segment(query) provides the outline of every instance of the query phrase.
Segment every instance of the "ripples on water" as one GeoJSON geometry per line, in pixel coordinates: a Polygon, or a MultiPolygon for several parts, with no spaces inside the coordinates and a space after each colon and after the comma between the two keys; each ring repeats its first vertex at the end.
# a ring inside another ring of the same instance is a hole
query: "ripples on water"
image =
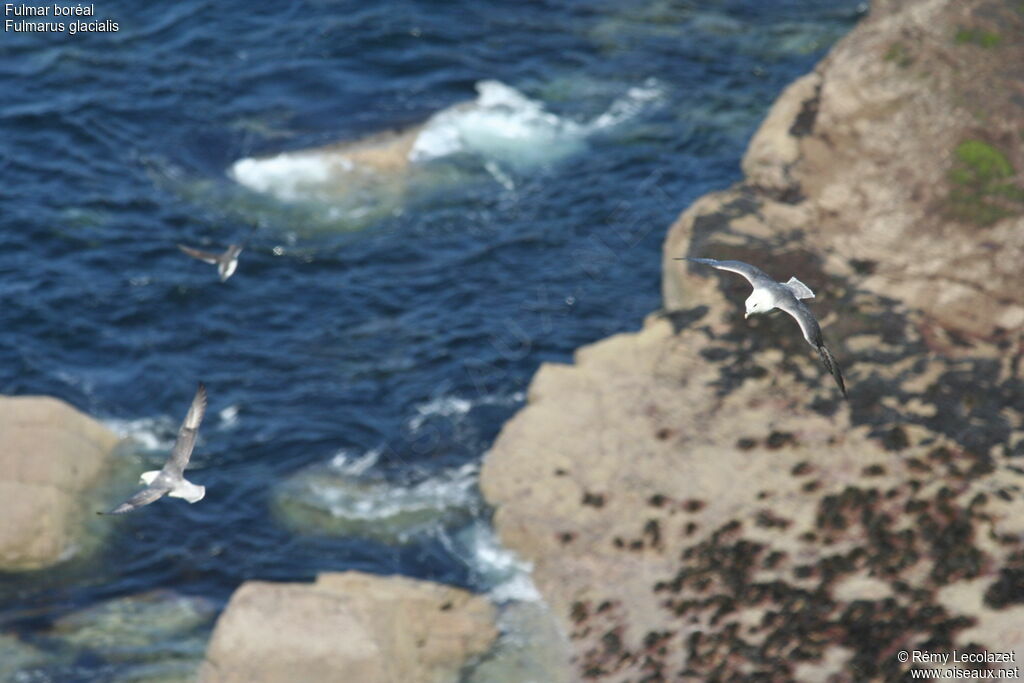
{"type": "MultiPolygon", "coordinates": [[[[97,555],[54,570],[0,578],[1,622],[47,654],[38,680],[127,676],[104,648],[71,657],[53,622],[78,609],[161,587],[220,605],[244,579],[301,580],[331,568],[396,572],[484,589],[492,586],[461,531],[427,533],[401,545],[328,534],[295,533],[271,514],[277,482],[345,454],[379,453],[372,474],[406,488],[480,460],[541,361],[568,361],[575,347],[636,326],[659,302],[659,250],[667,226],[695,197],[735,181],[745,143],[775,96],[854,23],[861,9],[856,3],[726,1],[702,3],[665,1],[541,3],[407,2],[207,3],[96,3],[97,15],[120,23],[117,34],[72,37],[6,33],[2,45],[0,268],[0,392],[56,395],[159,448],[173,434],[199,378],[209,385],[211,407],[194,460],[193,480],[209,487],[200,506],[171,501],[118,521],[97,555]],[[456,181],[384,207],[288,203],[242,189],[227,177],[239,159],[273,155],[423,122],[443,108],[475,98],[481,82],[509,88],[552,130],[519,146],[468,134],[477,143],[454,148],[441,136],[418,151],[429,156],[440,146],[460,170],[456,181]],[[173,245],[219,246],[255,231],[235,277],[220,286],[211,268],[182,256],[173,245]]],[[[164,456],[144,449],[123,456],[132,473],[164,456]]]]}

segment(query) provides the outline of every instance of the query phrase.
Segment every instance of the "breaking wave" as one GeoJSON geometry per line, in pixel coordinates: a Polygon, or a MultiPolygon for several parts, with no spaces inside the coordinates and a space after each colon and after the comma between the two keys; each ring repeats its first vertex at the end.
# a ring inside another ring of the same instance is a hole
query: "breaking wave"
{"type": "MultiPolygon", "coordinates": [[[[620,124],[635,117],[664,96],[664,87],[653,79],[631,88],[593,120],[581,122],[549,112],[543,103],[498,80],[484,80],[476,83],[477,98],[439,111],[417,129],[374,135],[366,139],[262,157],[242,158],[228,169],[228,176],[246,188],[285,201],[317,200],[329,202],[356,197],[368,201],[376,191],[399,191],[388,199],[400,203],[403,184],[416,176],[430,177],[431,162],[462,155],[475,158],[481,167],[508,190],[515,188],[514,174],[556,162],[584,150],[588,135],[620,124]],[[372,157],[373,162],[368,166],[361,162],[372,157]]],[[[438,171],[438,179],[451,174],[438,171]]]]}
{"type": "Polygon", "coordinates": [[[275,496],[274,505],[275,515],[282,524],[300,533],[350,536],[376,539],[386,543],[406,543],[419,535],[447,527],[456,527],[466,523],[478,512],[482,505],[477,488],[478,464],[472,463],[435,473],[409,483],[395,482],[372,470],[382,452],[376,449],[359,456],[343,451],[327,462],[304,469],[282,484],[275,496]]]}

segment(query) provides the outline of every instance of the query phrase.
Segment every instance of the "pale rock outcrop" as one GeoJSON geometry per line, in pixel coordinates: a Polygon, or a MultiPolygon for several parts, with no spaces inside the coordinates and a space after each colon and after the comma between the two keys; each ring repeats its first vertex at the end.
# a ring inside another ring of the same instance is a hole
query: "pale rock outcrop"
{"type": "Polygon", "coordinates": [[[199,678],[205,682],[315,681],[346,680],[371,683],[455,681],[469,659],[486,651],[496,638],[493,607],[483,598],[453,587],[396,576],[386,577],[350,572],[321,574],[313,584],[246,582],[235,592],[216,625],[199,678]]]}
{"type": "Polygon", "coordinates": [[[640,333],[618,335],[579,350],[572,365],[543,365],[531,383],[526,407],[505,425],[481,470],[481,491],[495,507],[494,524],[503,543],[534,565],[534,581],[573,640],[576,675],[589,680],[895,680],[907,675],[898,650],[1014,652],[1024,659],[1024,531],[1019,510],[1024,501],[1024,343],[1024,302],[1018,265],[1024,261],[1024,148],[1015,140],[1024,112],[1016,63],[1024,63],[1024,15],[1005,2],[876,2],[870,15],[810,73],[785,91],[754,138],[744,161],[745,182],[696,201],[669,230],[663,255],[665,312],[649,317],[640,333]],[[741,317],[750,286],[740,277],[672,260],[682,255],[734,258],[756,264],[783,281],[795,274],[818,294],[810,303],[848,380],[850,399],[843,402],[792,320],[786,315],[741,317]]]}
{"type": "Polygon", "coordinates": [[[95,485],[105,471],[110,454],[118,442],[118,437],[104,426],[60,400],[48,397],[2,397],[0,401],[0,511],[5,521],[0,527],[0,568],[7,570],[24,570],[41,568],[57,563],[74,552],[78,537],[83,531],[83,493],[95,485]]]}
{"type": "MultiPolygon", "coordinates": [[[[797,334],[783,325],[769,330],[719,329],[704,309],[648,321],[641,333],[619,335],[580,350],[573,366],[544,365],[532,382],[527,406],[508,423],[485,462],[480,488],[496,508],[495,525],[504,543],[535,564],[534,581],[573,638],[578,675],[606,680],[670,679],[682,671],[699,680],[758,674],[821,681],[824,669],[841,680],[888,678],[907,670],[894,658],[898,648],[1012,647],[1024,610],[1019,581],[1024,527],[1015,511],[1024,497],[1024,477],[1011,456],[1024,447],[1024,394],[1011,359],[994,364],[982,348],[974,359],[931,358],[913,324],[878,302],[857,336],[876,351],[858,364],[864,377],[845,405],[797,334]]],[[[873,295],[860,295],[865,310],[873,295]]]]}

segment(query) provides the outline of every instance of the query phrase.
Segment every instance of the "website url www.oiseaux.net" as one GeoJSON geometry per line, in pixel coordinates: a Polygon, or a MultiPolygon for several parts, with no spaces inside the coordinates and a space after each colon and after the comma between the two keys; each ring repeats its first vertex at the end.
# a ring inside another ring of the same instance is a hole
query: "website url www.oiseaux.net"
{"type": "Polygon", "coordinates": [[[968,679],[975,680],[1010,680],[1019,679],[1020,675],[1019,667],[993,670],[961,669],[913,669],[909,671],[911,679],[932,680],[968,679]]]}

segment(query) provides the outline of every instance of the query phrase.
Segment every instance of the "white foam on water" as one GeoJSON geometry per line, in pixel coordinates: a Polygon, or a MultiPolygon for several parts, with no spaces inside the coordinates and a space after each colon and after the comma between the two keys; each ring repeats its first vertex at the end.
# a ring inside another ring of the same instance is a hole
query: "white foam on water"
{"type": "Polygon", "coordinates": [[[95,385],[94,381],[83,376],[75,374],[71,372],[63,370],[57,370],[54,374],[57,379],[70,386],[80,390],[88,396],[92,396],[94,393],[95,385]]]}
{"type": "Polygon", "coordinates": [[[546,111],[540,102],[530,99],[514,88],[495,80],[484,80],[475,84],[479,96],[472,102],[447,108],[432,116],[419,134],[409,154],[410,161],[422,162],[462,152],[468,152],[521,169],[555,161],[581,149],[584,130],[579,124],[546,111]]]}
{"type": "Polygon", "coordinates": [[[511,601],[540,602],[542,598],[531,578],[532,564],[522,560],[513,552],[503,547],[490,525],[478,519],[448,540],[449,550],[461,559],[469,567],[492,601],[498,604],[511,601]]]}
{"type": "Polygon", "coordinates": [[[650,105],[664,97],[665,89],[656,79],[650,78],[640,86],[630,88],[626,94],[615,101],[608,110],[589,122],[577,122],[546,111],[542,103],[530,99],[514,88],[495,80],[481,81],[476,85],[478,96],[473,102],[448,108],[431,117],[417,138],[410,153],[410,161],[422,162],[462,152],[474,153],[485,159],[485,168],[508,190],[515,186],[499,164],[520,170],[556,161],[580,150],[587,135],[599,130],[618,125],[638,115],[650,105]]]}
{"type": "Polygon", "coordinates": [[[587,126],[588,132],[591,132],[616,126],[621,124],[639,115],[652,104],[664,98],[665,94],[665,88],[657,79],[649,78],[640,86],[636,86],[629,89],[626,95],[615,100],[608,110],[596,118],[587,126]]]}
{"type": "Polygon", "coordinates": [[[428,420],[438,417],[447,417],[456,420],[465,416],[475,407],[486,405],[514,405],[522,402],[526,396],[522,391],[507,395],[486,395],[473,399],[469,399],[451,395],[436,396],[429,401],[413,406],[417,414],[407,420],[407,428],[413,433],[418,432],[428,420]]]}
{"type": "MultiPolygon", "coordinates": [[[[588,135],[620,124],[636,116],[664,95],[664,87],[654,79],[649,79],[613,102],[609,109],[591,121],[580,122],[548,112],[542,102],[531,99],[515,88],[496,80],[483,80],[476,84],[477,96],[474,100],[451,106],[436,113],[428,119],[416,137],[408,154],[408,161],[415,165],[459,154],[474,155],[496,181],[511,192],[515,189],[514,174],[558,161],[583,150],[588,135]]],[[[305,200],[336,201],[344,197],[359,198],[367,179],[356,182],[358,171],[366,168],[351,160],[337,145],[282,153],[269,157],[239,159],[228,170],[228,176],[244,187],[288,202],[305,200]]],[[[360,204],[345,208],[344,218],[355,220],[372,209],[367,205],[360,204]]],[[[383,174],[374,186],[382,193],[388,185],[400,186],[390,174],[383,174]]]]}
{"type": "Polygon", "coordinates": [[[344,475],[353,476],[360,476],[375,465],[383,452],[383,448],[374,448],[360,455],[356,455],[351,451],[344,449],[337,452],[328,463],[330,469],[344,475]]]}
{"type": "Polygon", "coordinates": [[[245,158],[233,163],[228,172],[229,177],[242,185],[258,192],[268,193],[286,201],[291,201],[308,198],[333,177],[353,170],[353,162],[338,154],[325,151],[307,150],[298,152],[287,152],[265,158],[245,158]]]}
{"type": "Polygon", "coordinates": [[[490,591],[491,600],[497,603],[512,601],[533,602],[542,602],[542,597],[535,585],[528,570],[516,574],[490,591]]]}
{"type": "Polygon", "coordinates": [[[408,420],[407,425],[410,431],[417,432],[427,420],[436,417],[460,417],[467,414],[473,408],[473,401],[453,396],[441,396],[413,407],[418,413],[408,420]]]}
{"type": "Polygon", "coordinates": [[[412,513],[473,508],[479,503],[476,488],[478,467],[474,462],[461,467],[443,472],[409,485],[398,485],[386,481],[350,482],[345,481],[331,482],[321,479],[310,481],[308,485],[309,502],[328,511],[332,517],[354,520],[375,521],[394,519],[412,513]]]}
{"type": "Polygon", "coordinates": [[[492,160],[485,161],[484,167],[497,182],[510,192],[515,191],[515,182],[508,174],[504,172],[496,162],[492,160]]]}
{"type": "Polygon", "coordinates": [[[132,420],[116,419],[103,420],[103,423],[118,435],[122,439],[129,439],[139,444],[143,449],[153,451],[171,449],[176,439],[176,429],[171,419],[167,417],[146,417],[132,420]]]}
{"type": "Polygon", "coordinates": [[[230,429],[237,425],[240,406],[236,404],[233,404],[221,410],[218,414],[220,420],[219,429],[230,429]]]}

